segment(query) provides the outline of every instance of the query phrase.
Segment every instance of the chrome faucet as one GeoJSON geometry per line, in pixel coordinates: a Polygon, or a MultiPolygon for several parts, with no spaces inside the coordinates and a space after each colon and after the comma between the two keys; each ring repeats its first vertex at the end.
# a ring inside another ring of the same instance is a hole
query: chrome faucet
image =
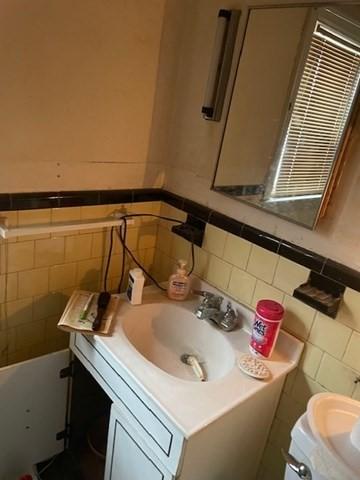
{"type": "Polygon", "coordinates": [[[231,302],[227,302],[227,307],[224,313],[221,308],[223,297],[207,291],[192,290],[194,294],[202,296],[203,298],[194,313],[200,319],[204,319],[216,324],[220,328],[225,331],[230,331],[236,328],[238,322],[236,313],[232,307],[231,302]]]}

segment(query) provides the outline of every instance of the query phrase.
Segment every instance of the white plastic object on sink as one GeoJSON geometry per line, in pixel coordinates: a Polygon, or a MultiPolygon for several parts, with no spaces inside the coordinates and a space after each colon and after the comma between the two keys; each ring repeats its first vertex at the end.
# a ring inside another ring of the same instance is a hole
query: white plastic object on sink
{"type": "Polygon", "coordinates": [[[255,378],[260,380],[264,380],[269,378],[271,374],[268,368],[265,363],[260,360],[249,354],[244,354],[239,357],[238,361],[238,365],[241,370],[248,375],[255,378]]]}
{"type": "Polygon", "coordinates": [[[359,451],[354,445],[351,438],[354,428],[360,417],[360,402],[345,396],[329,393],[320,393],[312,397],[309,402],[307,408],[307,415],[310,428],[319,447],[316,455],[315,461],[321,463],[322,467],[326,466],[328,478],[332,479],[353,480],[359,479],[360,465],[360,456],[359,451]]]}

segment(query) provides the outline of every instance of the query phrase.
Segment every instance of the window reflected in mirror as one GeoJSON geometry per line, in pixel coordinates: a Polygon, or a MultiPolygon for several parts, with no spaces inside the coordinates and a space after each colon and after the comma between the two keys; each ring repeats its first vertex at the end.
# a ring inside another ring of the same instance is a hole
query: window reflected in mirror
{"type": "Polygon", "coordinates": [[[250,12],[226,127],[213,187],[216,190],[313,229],[317,221],[324,213],[334,186],[342,168],[344,148],[355,109],[360,76],[360,6],[353,6],[335,9],[295,8],[276,8],[252,9],[250,12]]]}

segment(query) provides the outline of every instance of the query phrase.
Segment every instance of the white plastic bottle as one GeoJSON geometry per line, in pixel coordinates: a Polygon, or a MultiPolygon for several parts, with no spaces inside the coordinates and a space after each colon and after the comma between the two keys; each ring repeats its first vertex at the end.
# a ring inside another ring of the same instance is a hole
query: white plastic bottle
{"type": "Polygon", "coordinates": [[[145,279],[143,272],[140,268],[134,268],[129,271],[129,276],[127,292],[127,296],[129,300],[132,305],[140,305],[142,302],[142,296],[145,279]]]}
{"type": "Polygon", "coordinates": [[[173,300],[177,300],[181,301],[186,299],[189,293],[190,289],[190,279],[187,274],[185,267],[187,262],[183,260],[178,260],[178,267],[175,273],[169,277],[169,280],[167,293],[169,298],[173,300]]]}

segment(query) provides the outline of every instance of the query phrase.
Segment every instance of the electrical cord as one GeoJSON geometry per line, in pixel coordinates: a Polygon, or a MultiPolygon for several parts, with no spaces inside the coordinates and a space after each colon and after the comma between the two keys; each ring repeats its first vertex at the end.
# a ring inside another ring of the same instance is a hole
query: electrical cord
{"type": "MultiPolygon", "coordinates": [[[[121,289],[121,286],[123,282],[125,271],[126,251],[123,247],[122,250],[122,259],[121,272],[120,279],[118,284],[117,293],[120,293],[121,289]]],[[[127,228],[127,222],[128,221],[124,220],[119,229],[119,231],[120,235],[124,242],[125,244],[126,242],[127,228]]]]}
{"type": "MultiPolygon", "coordinates": [[[[127,247],[126,242],[126,236],[124,239],[119,233],[117,230],[118,236],[123,247],[123,251],[126,251],[131,258],[134,262],[144,273],[160,290],[165,291],[166,291],[166,289],[160,285],[157,281],[140,263],[136,258],[129,248],[127,247]]],[[[126,219],[125,219],[124,220],[125,225],[127,221],[126,219]]]]}
{"type": "Polygon", "coordinates": [[[113,239],[114,227],[111,227],[110,234],[110,238],[109,251],[106,264],[104,278],[104,291],[107,292],[107,281],[109,269],[111,258],[113,246],[113,239]]]}
{"type": "MultiPolygon", "coordinates": [[[[151,217],[176,223],[183,225],[185,222],[173,218],[159,215],[146,213],[140,214],[125,214],[120,217],[123,221],[118,230],[115,229],[122,246],[122,261],[120,278],[117,290],[117,293],[120,293],[122,283],[124,278],[126,253],[134,262],[155,285],[161,290],[166,292],[166,289],[160,285],[154,277],[144,268],[131,251],[126,244],[127,228],[128,230],[127,220],[136,217],[151,217]]],[[[113,235],[115,227],[111,227],[109,248],[104,277],[104,290],[107,291],[107,281],[113,246],[113,235]]],[[[192,238],[191,245],[191,250],[192,264],[188,275],[192,275],[195,265],[194,237],[192,232],[191,234],[192,238]]]]}

